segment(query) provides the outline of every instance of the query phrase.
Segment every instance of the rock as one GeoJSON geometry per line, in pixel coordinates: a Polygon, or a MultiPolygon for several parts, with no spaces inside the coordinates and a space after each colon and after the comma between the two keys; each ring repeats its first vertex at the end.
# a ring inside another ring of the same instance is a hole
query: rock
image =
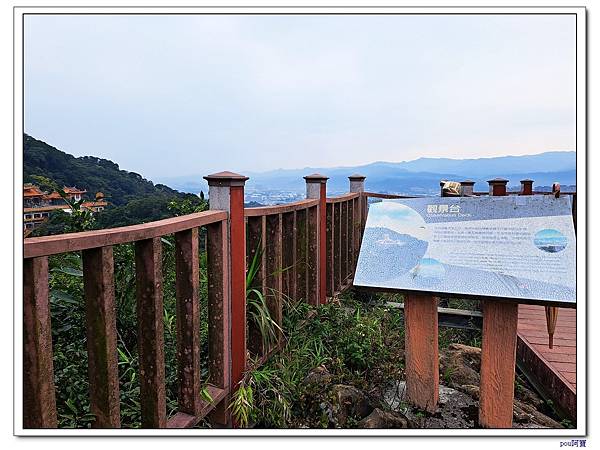
{"type": "Polygon", "coordinates": [[[393,411],[401,411],[408,420],[410,428],[473,428],[477,425],[478,415],[478,402],[469,395],[452,388],[442,385],[439,386],[439,395],[438,408],[434,414],[430,414],[419,410],[409,404],[406,398],[406,386],[405,381],[400,381],[392,383],[384,393],[384,400],[393,411]]]}
{"type": "Polygon", "coordinates": [[[326,366],[322,365],[311,370],[308,375],[304,378],[303,383],[309,385],[313,385],[318,384],[322,385],[330,383],[332,378],[326,366]]]}
{"type": "Polygon", "coordinates": [[[338,384],[333,387],[332,391],[333,401],[332,400],[334,421],[335,425],[344,426],[349,417],[354,417],[363,418],[370,414],[373,409],[363,392],[352,386],[338,384]]]}
{"type": "Polygon", "coordinates": [[[463,392],[469,395],[478,401],[479,397],[479,386],[471,385],[461,385],[458,389],[463,392]]]}
{"type": "Polygon", "coordinates": [[[564,428],[560,423],[540,412],[534,407],[528,404],[515,399],[513,407],[513,418],[515,422],[531,424],[531,427],[560,428],[564,428]]]}
{"type": "Polygon", "coordinates": [[[409,428],[409,421],[405,416],[397,412],[391,412],[383,411],[377,408],[371,412],[371,414],[361,420],[358,424],[358,428],[409,428]]]}
{"type": "Polygon", "coordinates": [[[449,345],[448,349],[440,355],[440,377],[449,387],[458,388],[463,385],[469,385],[478,386],[480,382],[480,377],[479,373],[480,369],[481,353],[480,348],[455,343],[449,345]]]}

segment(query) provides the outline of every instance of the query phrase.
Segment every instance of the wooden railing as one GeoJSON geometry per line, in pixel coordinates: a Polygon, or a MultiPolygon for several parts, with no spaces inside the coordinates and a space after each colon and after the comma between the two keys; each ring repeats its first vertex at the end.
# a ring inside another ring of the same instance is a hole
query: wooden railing
{"type": "MultiPolygon", "coordinates": [[[[117,363],[117,339],[113,256],[113,245],[135,242],[135,256],[141,417],[143,427],[152,428],[191,426],[219,405],[229,391],[229,360],[230,350],[228,334],[230,327],[227,249],[227,211],[209,211],[150,223],[112,229],[24,239],[24,332],[23,427],[28,428],[51,428],[57,426],[49,297],[48,255],[80,251],[83,263],[83,276],[86,317],[90,411],[96,417],[93,426],[97,428],[114,428],[120,426],[119,378],[117,363]],[[167,423],[165,393],[161,237],[174,233],[176,246],[177,346],[179,382],[178,411],[167,423]],[[208,403],[200,398],[200,331],[199,320],[198,231],[200,227],[206,227],[209,328],[209,381],[207,389],[213,401],[208,403]]],[[[225,407],[214,415],[215,420],[225,422],[225,407]]]]}
{"type": "MultiPolygon", "coordinates": [[[[246,220],[246,248],[247,268],[254,261],[258,261],[258,269],[250,287],[259,290],[266,300],[270,316],[281,329],[283,322],[283,297],[315,305],[319,304],[318,277],[318,218],[319,199],[309,199],[282,205],[254,208],[245,208],[244,213],[246,220]]],[[[250,321],[249,326],[248,348],[252,354],[263,357],[269,354],[273,348],[265,348],[260,330],[250,321]]],[[[281,332],[277,332],[277,348],[281,346],[283,337],[281,332]]]]}
{"type": "Polygon", "coordinates": [[[246,288],[256,289],[265,297],[271,319],[281,328],[283,324],[283,298],[301,301],[317,306],[349,285],[357,258],[362,228],[366,214],[366,199],[358,192],[327,199],[325,185],[327,178],[317,175],[306,177],[308,198],[294,203],[256,208],[243,208],[243,177],[227,172],[209,177],[211,211],[127,227],[24,239],[24,405],[23,428],[51,428],[57,426],[49,294],[48,256],[81,251],[86,317],[90,411],[96,417],[91,426],[98,428],[120,427],[120,415],[113,249],[114,245],[134,243],[135,249],[141,424],[145,428],[192,427],[209,414],[210,420],[221,425],[234,425],[228,406],[231,394],[249,368],[247,350],[262,363],[283,345],[283,333],[278,331],[275,345],[265,348],[262,334],[252,322],[246,320],[246,288]],[[177,412],[168,419],[166,413],[164,338],[163,333],[162,236],[175,236],[178,403],[177,412]],[[205,229],[208,283],[208,351],[209,379],[205,386],[200,378],[199,242],[200,228],[205,229]],[[258,262],[258,270],[249,287],[244,284],[246,269],[258,262]],[[213,400],[208,402],[200,396],[203,387],[213,400]]]}
{"type": "MultiPolygon", "coordinates": [[[[210,211],[144,224],[112,229],[25,239],[24,243],[23,428],[52,428],[57,426],[49,294],[48,256],[81,251],[86,315],[90,409],[95,418],[92,426],[98,428],[120,427],[120,416],[113,250],[113,245],[135,243],[135,258],[140,392],[142,428],[192,427],[209,414],[212,422],[223,425],[235,425],[228,407],[231,396],[249,369],[247,350],[262,363],[283,345],[284,335],[278,331],[275,343],[266,348],[262,334],[246,317],[247,288],[256,289],[265,298],[270,316],[280,328],[283,323],[283,300],[304,301],[314,306],[325,303],[351,285],[367,215],[369,198],[390,199],[411,197],[363,191],[365,176],[350,176],[350,193],[330,198],[326,196],[326,177],[317,174],[305,177],[308,199],[288,204],[244,209],[244,177],[228,172],[208,176],[210,211]],[[178,404],[177,413],[167,419],[165,392],[161,237],[173,234],[175,238],[178,404]],[[208,292],[208,385],[200,378],[199,231],[205,229],[206,240],[208,292]],[[245,284],[246,271],[254,262],[259,265],[251,286],[245,284]],[[199,394],[204,387],[213,401],[206,401],[199,394]]],[[[407,345],[418,346],[423,333],[437,337],[437,309],[426,310],[427,301],[414,301],[408,296],[407,322],[421,324],[407,335],[407,345]],[[429,313],[432,323],[422,325],[429,313]]],[[[576,199],[573,193],[573,213],[576,212],[576,199]]],[[[427,398],[421,404],[436,404],[427,398]]],[[[432,364],[431,379],[437,373],[432,364]]]]}
{"type": "Polygon", "coordinates": [[[327,254],[326,263],[327,267],[326,272],[327,296],[332,297],[338,294],[344,289],[351,285],[360,246],[360,241],[362,234],[363,223],[362,216],[367,217],[363,207],[366,203],[360,193],[351,193],[344,195],[327,199],[326,223],[326,240],[327,254]]]}

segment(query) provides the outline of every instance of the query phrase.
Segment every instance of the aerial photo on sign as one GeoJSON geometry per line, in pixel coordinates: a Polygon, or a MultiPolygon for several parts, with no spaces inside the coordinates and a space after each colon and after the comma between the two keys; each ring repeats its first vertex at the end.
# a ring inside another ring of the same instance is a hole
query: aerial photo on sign
{"type": "Polygon", "coordinates": [[[572,304],[576,303],[575,272],[576,243],[569,196],[512,196],[492,197],[437,197],[389,200],[370,205],[354,281],[355,286],[404,291],[416,290],[450,294],[488,297],[513,298],[524,302],[528,300],[572,304]]]}

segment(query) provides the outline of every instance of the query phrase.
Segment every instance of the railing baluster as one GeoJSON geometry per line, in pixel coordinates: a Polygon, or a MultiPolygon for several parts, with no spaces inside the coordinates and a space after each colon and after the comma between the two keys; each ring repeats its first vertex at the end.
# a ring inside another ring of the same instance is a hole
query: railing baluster
{"type": "MultiPolygon", "coordinates": [[[[246,267],[249,269],[254,261],[258,265],[256,273],[250,287],[259,291],[264,295],[265,293],[265,268],[264,259],[265,235],[264,216],[248,217],[246,229],[246,267]]],[[[248,348],[251,353],[261,356],[265,351],[263,339],[260,328],[252,321],[248,326],[248,348]]]]}
{"type": "Polygon", "coordinates": [[[178,376],[179,380],[178,399],[178,411],[192,415],[199,415],[201,408],[201,398],[199,394],[201,389],[200,338],[199,272],[199,248],[198,227],[175,233],[176,303],[178,376]]]}
{"type": "Polygon", "coordinates": [[[309,304],[316,306],[319,304],[319,281],[318,283],[319,268],[318,264],[319,254],[318,238],[319,234],[319,216],[318,205],[307,209],[308,218],[307,235],[307,272],[308,276],[307,285],[307,300],[309,304]]]}
{"type": "Polygon", "coordinates": [[[91,425],[95,428],[120,428],[119,384],[118,379],[116,313],[114,291],[114,267],[112,246],[89,249],[82,252],[84,289],[85,293],[88,360],[90,395],[90,410],[97,418],[91,425]]]}
{"type": "Polygon", "coordinates": [[[355,271],[354,264],[355,253],[354,250],[354,214],[354,203],[355,199],[353,199],[348,202],[348,278],[353,280],[354,269],[355,271]]]}
{"type": "MultiPolygon", "coordinates": [[[[266,215],[265,231],[266,239],[265,253],[266,293],[267,303],[271,317],[281,328],[283,324],[282,311],[282,281],[283,277],[282,268],[282,214],[266,215]]],[[[278,345],[281,345],[283,336],[281,331],[277,331],[278,345]]]]}
{"type": "Polygon", "coordinates": [[[333,239],[334,253],[334,294],[340,291],[341,285],[341,216],[341,203],[334,203],[334,235],[333,239]]]}
{"type": "Polygon", "coordinates": [[[48,270],[48,256],[33,258],[24,259],[23,312],[24,316],[23,351],[23,428],[57,428],[57,417],[53,369],[51,323],[49,299],[48,270]]]}
{"type": "Polygon", "coordinates": [[[296,211],[296,282],[296,300],[302,300],[307,301],[307,212],[305,209],[296,211]]]}
{"type": "Polygon", "coordinates": [[[341,252],[340,256],[341,260],[341,273],[340,282],[342,285],[345,283],[348,276],[348,202],[344,200],[341,204],[341,248],[341,252]]]}
{"type": "Polygon", "coordinates": [[[334,294],[335,289],[334,262],[334,224],[335,220],[334,216],[335,212],[334,204],[328,203],[326,207],[326,278],[327,296],[331,298],[334,294]]]}
{"type": "Polygon", "coordinates": [[[282,215],[283,237],[282,235],[283,255],[283,270],[285,271],[283,275],[283,291],[286,296],[292,299],[296,300],[296,267],[295,263],[296,247],[295,224],[295,212],[290,212],[282,215]]]}
{"type": "Polygon", "coordinates": [[[162,246],[160,237],[136,242],[135,251],[136,269],[137,305],[138,331],[138,341],[140,368],[140,399],[143,428],[166,428],[166,412],[163,315],[162,272],[162,246]]]}
{"type": "MultiPolygon", "coordinates": [[[[223,390],[230,391],[231,329],[231,300],[229,288],[229,276],[227,230],[225,222],[221,221],[207,226],[207,267],[208,289],[209,376],[210,383],[223,390]]],[[[226,400],[221,402],[211,413],[212,420],[222,425],[230,423],[227,399],[226,395],[226,400]]]]}

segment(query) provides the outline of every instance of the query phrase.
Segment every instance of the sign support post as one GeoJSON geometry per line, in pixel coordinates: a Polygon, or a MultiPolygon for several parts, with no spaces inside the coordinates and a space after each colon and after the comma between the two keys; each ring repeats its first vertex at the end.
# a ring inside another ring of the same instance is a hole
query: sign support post
{"type": "Polygon", "coordinates": [[[420,409],[433,413],[437,407],[439,391],[438,323],[437,297],[416,293],[406,293],[404,302],[405,330],[406,391],[408,400],[420,409]]]}
{"type": "MultiPolygon", "coordinates": [[[[483,304],[483,319],[479,416],[479,425],[486,428],[512,428],[516,350],[518,314],[518,303],[495,300],[485,300],[483,304]]],[[[488,180],[490,195],[499,196],[505,196],[507,180],[501,179],[488,180]]]]}

